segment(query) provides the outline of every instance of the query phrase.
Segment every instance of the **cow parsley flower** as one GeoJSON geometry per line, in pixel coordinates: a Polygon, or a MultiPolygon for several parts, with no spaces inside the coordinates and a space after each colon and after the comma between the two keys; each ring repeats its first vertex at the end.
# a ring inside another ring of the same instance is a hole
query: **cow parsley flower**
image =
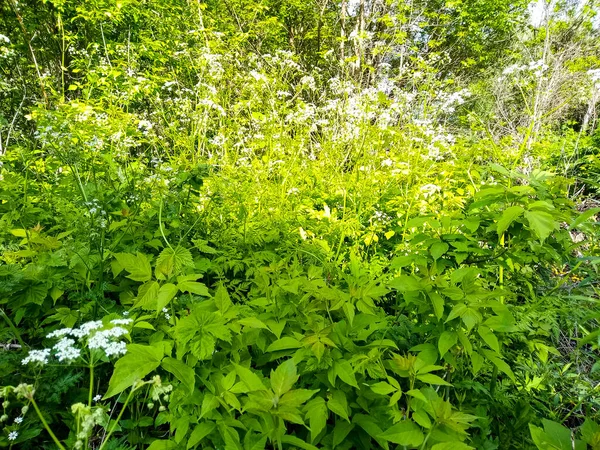
{"type": "Polygon", "coordinates": [[[73,346],[75,344],[75,340],[64,337],[52,348],[56,351],[56,356],[60,362],[67,360],[72,360],[78,358],[81,354],[81,350],[73,346]]]}
{"type": "Polygon", "coordinates": [[[47,338],[53,338],[62,337],[68,334],[69,334],[73,331],[72,328],[66,328],[62,329],[56,330],[47,335],[47,338]]]}
{"type": "Polygon", "coordinates": [[[88,348],[93,349],[100,349],[104,351],[107,356],[112,356],[126,353],[126,346],[125,342],[114,341],[114,338],[118,338],[128,333],[126,329],[117,326],[113,328],[105,330],[97,331],[92,337],[88,339],[88,348]]]}
{"type": "Polygon", "coordinates": [[[111,323],[115,325],[128,325],[133,322],[133,320],[128,318],[124,318],[126,319],[117,319],[111,320],[111,323]]]}
{"type": "Polygon", "coordinates": [[[47,364],[50,356],[51,350],[49,349],[44,349],[42,350],[31,350],[28,356],[22,360],[22,364],[26,365],[27,364],[33,362],[44,364],[47,364]]]}

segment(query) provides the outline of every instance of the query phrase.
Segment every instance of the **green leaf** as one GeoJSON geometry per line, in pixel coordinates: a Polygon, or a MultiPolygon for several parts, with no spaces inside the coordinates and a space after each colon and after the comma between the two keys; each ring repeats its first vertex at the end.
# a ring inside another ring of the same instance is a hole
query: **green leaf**
{"type": "Polygon", "coordinates": [[[280,397],[291,389],[294,384],[298,379],[295,362],[291,359],[288,359],[277,367],[275,371],[271,371],[270,379],[271,381],[271,386],[276,395],[280,397]]]}
{"type": "Polygon", "coordinates": [[[440,336],[438,342],[438,346],[440,357],[443,357],[449,349],[456,345],[458,340],[458,336],[456,332],[452,331],[444,331],[440,336]]]}
{"type": "Polygon", "coordinates": [[[380,395],[388,395],[393,392],[397,391],[397,389],[389,384],[389,383],[383,381],[374,384],[370,386],[371,390],[376,393],[380,395]]]}
{"type": "Polygon", "coordinates": [[[157,310],[157,301],[159,293],[159,284],[155,281],[149,281],[140,287],[138,292],[138,296],[133,308],[141,308],[147,310],[157,310]]]}
{"type": "Polygon", "coordinates": [[[210,297],[210,294],[207,288],[203,283],[192,281],[180,281],[178,284],[178,288],[183,292],[187,292],[201,296],[210,297]]]}
{"type": "Polygon", "coordinates": [[[302,344],[297,339],[290,337],[286,336],[274,342],[268,346],[266,352],[272,352],[290,349],[294,349],[301,348],[302,344]]]}
{"type": "Polygon", "coordinates": [[[204,421],[196,426],[192,432],[188,440],[187,445],[187,449],[191,448],[198,444],[200,441],[211,433],[216,429],[216,424],[213,422],[204,421]]]}
{"type": "Polygon", "coordinates": [[[350,422],[348,414],[348,406],[345,394],[341,391],[335,390],[327,402],[327,406],[329,410],[341,417],[350,422]]]}
{"type": "Polygon", "coordinates": [[[377,441],[378,444],[385,450],[389,449],[388,442],[378,437],[384,432],[376,421],[376,420],[371,417],[361,414],[356,414],[353,418],[353,422],[363,429],[370,436],[377,441]]]}
{"type": "Polygon", "coordinates": [[[478,326],[478,333],[484,341],[490,348],[500,354],[500,346],[497,338],[491,330],[485,326],[478,326]]]}
{"type": "Polygon", "coordinates": [[[549,236],[551,232],[557,228],[558,224],[550,213],[545,212],[541,211],[526,211],[525,216],[528,221],[530,228],[541,241],[543,241],[549,236]]]}
{"type": "Polygon", "coordinates": [[[148,446],[146,450],[173,450],[177,448],[177,443],[174,442],[169,440],[155,440],[148,446]]]}
{"type": "Polygon", "coordinates": [[[165,283],[159,289],[156,301],[156,308],[157,312],[159,312],[168,305],[178,292],[178,287],[171,283],[165,283]]]}
{"type": "Polygon", "coordinates": [[[413,422],[408,420],[405,420],[394,425],[379,436],[380,438],[399,445],[414,447],[421,445],[424,439],[423,431],[413,422]]]}
{"type": "Polygon", "coordinates": [[[474,450],[474,447],[472,447],[462,442],[458,441],[453,441],[451,442],[446,442],[435,444],[432,448],[431,446],[431,450],[474,450]]]}
{"type": "Polygon", "coordinates": [[[435,261],[436,260],[437,260],[447,252],[449,248],[449,246],[446,242],[438,241],[433,244],[430,249],[430,252],[435,261]]]}
{"type": "Polygon", "coordinates": [[[417,375],[417,379],[423,382],[428,384],[437,385],[452,386],[452,385],[444,380],[440,377],[436,375],[429,373],[427,374],[417,375]]]}
{"type": "Polygon", "coordinates": [[[433,291],[428,293],[428,295],[432,303],[434,314],[439,321],[442,317],[444,312],[444,308],[445,302],[442,296],[438,293],[433,291]]]}
{"type": "Polygon", "coordinates": [[[507,375],[514,383],[516,380],[514,374],[508,364],[500,358],[500,355],[491,351],[485,349],[481,349],[487,359],[491,361],[499,370],[507,375]]]}
{"type": "Polygon", "coordinates": [[[296,389],[297,390],[292,390],[283,395],[280,399],[279,402],[280,407],[285,408],[296,408],[302,405],[308,401],[316,393],[320,390],[296,389]]]}
{"type": "Polygon", "coordinates": [[[356,388],[359,389],[355,376],[354,371],[349,361],[345,360],[339,360],[334,362],[335,372],[340,379],[347,384],[356,388]]]}
{"type": "Polygon", "coordinates": [[[228,293],[226,288],[221,284],[217,289],[215,293],[214,301],[217,308],[221,313],[227,312],[232,305],[233,305],[231,301],[228,293]]]}
{"type": "Polygon", "coordinates": [[[175,274],[180,273],[183,267],[189,267],[193,266],[193,259],[190,251],[182,247],[178,246],[174,249],[170,248],[165,248],[160,254],[156,262],[156,278],[164,278],[168,279],[175,274]]]}
{"type": "Polygon", "coordinates": [[[253,372],[249,369],[237,364],[233,364],[236,372],[241,380],[246,386],[249,392],[255,391],[266,390],[267,389],[262,382],[260,377],[253,372]]]}
{"type": "Polygon", "coordinates": [[[349,422],[337,421],[336,422],[333,432],[333,446],[336,447],[343,442],[355,426],[355,425],[349,422]]]}
{"type": "Polygon", "coordinates": [[[136,344],[129,344],[127,347],[127,353],[116,362],[112,376],[109,382],[108,389],[103,399],[107,399],[120,393],[133,385],[136,381],[141,380],[159,366],[164,353],[163,347],[147,346],[136,344]]]}
{"type": "Polygon", "coordinates": [[[299,448],[306,450],[318,450],[318,448],[292,435],[291,435],[286,434],[281,437],[281,442],[284,443],[290,444],[299,448]]]}
{"type": "Polygon", "coordinates": [[[568,229],[573,229],[577,227],[592,217],[600,213],[600,208],[593,208],[588,210],[587,210],[579,215],[571,224],[568,229]]]}
{"type": "Polygon", "coordinates": [[[323,398],[319,397],[312,400],[305,406],[306,414],[306,418],[308,419],[311,435],[311,442],[314,443],[319,434],[325,429],[329,413],[327,407],[323,398]]]}
{"type": "Polygon", "coordinates": [[[150,280],[152,276],[152,271],[148,257],[143,254],[138,252],[135,256],[128,253],[118,253],[114,254],[115,257],[120,266],[130,273],[127,277],[135,281],[145,282],[150,280]]]}
{"type": "Polygon", "coordinates": [[[194,390],[195,380],[195,373],[194,369],[190,367],[182,361],[169,357],[162,360],[161,364],[163,368],[174,375],[187,389],[189,394],[192,394],[194,390]]]}
{"type": "Polygon", "coordinates": [[[512,206],[505,209],[502,214],[501,218],[497,221],[497,233],[500,237],[517,218],[523,214],[524,210],[521,206],[512,206]]]}

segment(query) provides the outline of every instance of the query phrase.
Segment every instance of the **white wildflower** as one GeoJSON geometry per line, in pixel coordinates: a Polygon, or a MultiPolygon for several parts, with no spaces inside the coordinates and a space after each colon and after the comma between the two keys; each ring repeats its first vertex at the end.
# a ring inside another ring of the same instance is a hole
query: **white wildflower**
{"type": "Polygon", "coordinates": [[[11,441],[12,441],[16,440],[18,436],[18,432],[16,431],[11,431],[8,436],[8,440],[11,441]]]}
{"type": "Polygon", "coordinates": [[[71,333],[73,330],[72,328],[64,328],[62,329],[56,330],[52,332],[47,335],[47,338],[55,338],[62,337],[66,335],[71,333]]]}
{"type": "Polygon", "coordinates": [[[0,34],[0,43],[10,44],[10,39],[6,36],[2,34],[0,34]]]}
{"type": "Polygon", "coordinates": [[[128,325],[133,322],[133,320],[128,318],[124,318],[126,319],[115,319],[110,321],[111,324],[118,325],[128,325]]]}
{"type": "Polygon", "coordinates": [[[22,364],[27,364],[33,362],[41,363],[46,365],[48,363],[48,359],[50,355],[50,349],[44,349],[42,350],[31,350],[28,356],[22,360],[22,364]]]}
{"type": "Polygon", "coordinates": [[[19,424],[21,424],[23,421],[23,417],[19,416],[14,419],[14,423],[19,424]]]}
{"type": "Polygon", "coordinates": [[[96,402],[100,401],[102,399],[102,395],[99,394],[93,397],[93,401],[96,402]]]}
{"type": "Polygon", "coordinates": [[[74,329],[70,334],[75,337],[80,338],[90,335],[92,331],[103,327],[103,323],[100,321],[91,321],[83,324],[77,329],[74,329]]]}
{"type": "Polygon", "coordinates": [[[81,350],[73,346],[75,344],[75,340],[64,337],[53,347],[56,352],[56,356],[60,362],[67,360],[72,360],[77,358],[81,355],[81,350]]]}
{"type": "Polygon", "coordinates": [[[440,187],[434,184],[426,184],[420,188],[420,190],[423,194],[424,197],[427,198],[440,191],[441,189],[440,187]]]}

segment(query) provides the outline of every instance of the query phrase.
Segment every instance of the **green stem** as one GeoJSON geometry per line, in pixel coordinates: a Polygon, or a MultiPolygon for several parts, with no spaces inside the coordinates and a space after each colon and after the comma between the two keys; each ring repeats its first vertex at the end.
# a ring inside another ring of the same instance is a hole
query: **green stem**
{"type": "Polygon", "coordinates": [[[137,389],[136,387],[133,387],[130,392],[118,416],[112,426],[106,437],[102,443],[98,450],[102,450],[103,449],[115,430],[116,427],[121,419],[123,414],[127,407],[134,393],[137,389]]]}
{"type": "Polygon", "coordinates": [[[163,204],[162,197],[160,202],[159,209],[159,228],[162,236],[165,242],[170,249],[174,251],[171,245],[168,241],[166,237],[163,229],[162,220],[162,212],[163,204]]]}
{"type": "Polygon", "coordinates": [[[51,437],[59,449],[63,450],[67,450],[65,448],[60,442],[49,426],[47,422],[41,412],[37,404],[33,398],[33,396],[30,400],[38,416],[44,427],[51,437]]]}
{"type": "Polygon", "coordinates": [[[27,346],[21,337],[20,333],[6,313],[5,313],[3,309],[0,309],[0,315],[2,315],[12,332],[14,333],[15,337],[23,349],[27,346]]]}
{"type": "Polygon", "coordinates": [[[89,390],[88,397],[88,406],[91,407],[93,398],[94,375],[94,367],[92,363],[90,362],[89,368],[90,374],[89,390]]]}

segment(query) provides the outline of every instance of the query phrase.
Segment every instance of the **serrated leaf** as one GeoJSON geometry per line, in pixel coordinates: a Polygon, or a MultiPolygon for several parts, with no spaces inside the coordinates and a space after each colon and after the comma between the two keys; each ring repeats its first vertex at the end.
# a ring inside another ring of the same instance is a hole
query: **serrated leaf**
{"type": "Polygon", "coordinates": [[[215,293],[214,299],[217,309],[222,313],[226,313],[233,304],[228,293],[226,288],[221,284],[217,289],[215,293]]]}
{"type": "Polygon", "coordinates": [[[433,244],[430,248],[430,252],[435,261],[436,260],[437,260],[447,252],[449,248],[449,246],[446,242],[438,241],[433,244]]]}
{"type": "Polygon", "coordinates": [[[160,274],[161,275],[168,279],[175,274],[180,273],[183,268],[193,266],[193,259],[190,251],[182,247],[178,246],[175,248],[165,248],[160,254],[156,262],[156,274],[158,279],[160,274]]]}
{"type": "Polygon", "coordinates": [[[483,349],[481,350],[487,359],[491,361],[499,370],[509,376],[513,382],[516,381],[514,374],[508,364],[500,358],[500,355],[493,352],[489,350],[483,349]]]}
{"type": "Polygon", "coordinates": [[[389,384],[389,383],[381,381],[370,386],[371,390],[376,393],[380,395],[388,395],[393,392],[397,391],[397,389],[389,384]]]}
{"type": "Polygon", "coordinates": [[[429,298],[430,298],[435,316],[439,321],[442,317],[444,312],[444,308],[445,302],[442,296],[438,293],[433,291],[428,293],[429,298]]]}
{"type": "Polygon", "coordinates": [[[311,442],[314,442],[318,436],[326,426],[327,421],[329,414],[326,403],[323,398],[319,397],[310,401],[305,407],[306,413],[306,418],[308,419],[311,435],[311,442]]]}
{"type": "Polygon", "coordinates": [[[152,271],[148,257],[144,254],[138,252],[135,256],[128,253],[118,253],[114,254],[120,266],[130,273],[127,277],[135,281],[145,282],[150,280],[152,276],[152,271]]]}
{"type": "Polygon", "coordinates": [[[138,296],[134,305],[133,304],[133,308],[141,308],[147,310],[157,310],[157,302],[159,291],[159,284],[155,281],[150,281],[141,286],[138,293],[138,296]]]}
{"type": "Polygon", "coordinates": [[[543,211],[525,211],[525,217],[528,221],[529,227],[534,233],[542,242],[558,227],[558,223],[551,214],[543,211]]]}

